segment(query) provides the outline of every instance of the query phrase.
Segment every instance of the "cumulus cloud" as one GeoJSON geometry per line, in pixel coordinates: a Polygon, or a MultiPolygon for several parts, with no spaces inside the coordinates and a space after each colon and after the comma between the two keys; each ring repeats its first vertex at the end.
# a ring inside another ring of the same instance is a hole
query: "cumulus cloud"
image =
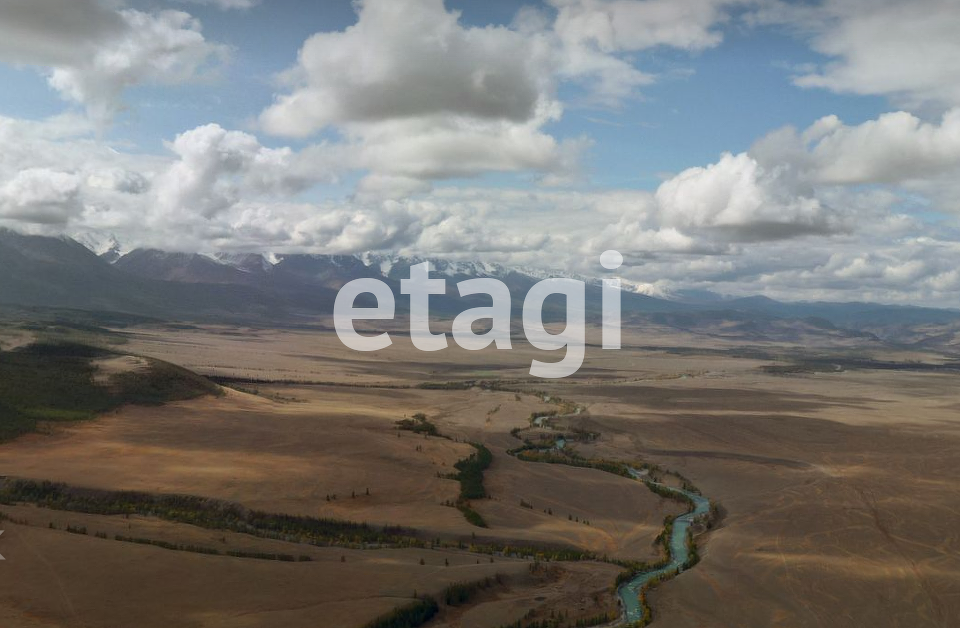
{"type": "Polygon", "coordinates": [[[686,234],[672,227],[647,228],[632,216],[627,215],[615,224],[607,225],[598,236],[590,237],[582,248],[583,252],[595,254],[608,249],[614,249],[635,257],[650,258],[665,253],[699,254],[708,255],[720,253],[723,249],[686,234]]]}
{"type": "Polygon", "coordinates": [[[121,15],[101,0],[7,0],[0,4],[0,60],[15,63],[51,65],[68,64],[96,52],[102,43],[122,36],[127,27],[121,15]]]}
{"type": "Polygon", "coordinates": [[[560,174],[574,172],[580,153],[589,143],[581,138],[562,142],[540,131],[541,120],[537,118],[529,123],[519,124],[507,122],[477,122],[467,125],[447,120],[404,120],[384,122],[350,129],[347,136],[352,140],[349,152],[356,167],[369,169],[375,173],[430,180],[475,176],[480,173],[494,171],[542,171],[560,174]]]}
{"type": "Polygon", "coordinates": [[[177,156],[177,160],[155,178],[154,189],[160,210],[172,214],[192,214],[209,218],[237,204],[242,197],[252,198],[266,194],[290,196],[322,178],[319,174],[314,178],[290,148],[273,149],[262,146],[254,135],[243,132],[226,130],[216,124],[208,124],[180,134],[166,146],[177,156]]]}
{"type": "Polygon", "coordinates": [[[294,136],[306,136],[329,125],[397,119],[455,116],[475,120],[506,120],[522,122],[532,118],[550,80],[547,51],[538,49],[516,32],[503,27],[471,28],[460,25],[457,14],[446,11],[442,0],[366,0],[358,5],[358,23],[341,32],[318,33],[307,40],[300,52],[300,62],[287,76],[295,91],[282,96],[261,117],[267,131],[294,136]]]}
{"type": "Polygon", "coordinates": [[[557,47],[559,72],[562,77],[586,84],[590,88],[585,102],[617,108],[623,101],[636,94],[638,89],[655,82],[657,76],[641,71],[626,54],[661,47],[697,52],[719,45],[724,37],[718,27],[729,20],[731,10],[739,5],[754,4],[754,0],[692,0],[681,2],[670,0],[548,0],[557,13],[551,29],[560,43],[557,47]]]}
{"type": "Polygon", "coordinates": [[[0,217],[27,223],[48,224],[64,224],[81,212],[80,193],[80,179],[75,174],[42,168],[23,169],[0,187],[0,217]]]}
{"type": "Polygon", "coordinates": [[[86,179],[87,185],[93,188],[97,188],[129,194],[142,194],[149,190],[150,182],[143,174],[116,167],[99,170],[94,170],[86,179]]]}
{"type": "Polygon", "coordinates": [[[678,174],[657,193],[634,190],[583,192],[539,189],[440,186],[399,201],[373,197],[322,201],[290,200],[310,176],[322,176],[312,159],[305,160],[313,170],[302,170],[304,152],[264,147],[255,136],[213,125],[199,127],[170,140],[168,155],[154,156],[125,152],[90,139],[91,129],[75,118],[28,122],[0,118],[0,140],[12,150],[0,155],[0,224],[47,233],[91,231],[115,234],[124,245],[201,250],[349,253],[376,250],[482,260],[596,276],[598,254],[609,247],[623,251],[629,262],[621,271],[626,280],[658,293],[687,288],[707,288],[738,295],[762,293],[775,298],[854,299],[956,305],[960,233],[943,223],[932,225],[900,212],[903,196],[897,189],[819,183],[815,145],[846,126],[820,122],[803,131],[782,130],[770,135],[766,150],[723,156],[715,164],[678,174]],[[800,237],[806,225],[852,224],[856,230],[841,230],[828,237],[800,237]],[[810,214],[784,196],[791,190],[802,198],[818,200],[821,209],[810,214]],[[757,239],[750,229],[765,227],[772,218],[784,231],[757,239]],[[799,147],[783,138],[798,137],[799,147]]]}
{"type": "Polygon", "coordinates": [[[334,254],[381,250],[395,250],[415,242],[422,230],[421,219],[404,204],[388,201],[381,204],[357,205],[330,202],[317,204],[263,203],[243,203],[229,216],[224,216],[222,221],[230,226],[229,235],[223,243],[232,248],[247,241],[255,250],[264,251],[264,242],[270,242],[273,246],[286,251],[320,252],[334,254]]]}
{"type": "Polygon", "coordinates": [[[945,114],[939,123],[926,122],[907,112],[892,112],[853,126],[846,125],[835,116],[827,116],[801,132],[789,127],[770,133],[751,148],[750,154],[767,166],[778,168],[791,178],[794,186],[846,186],[869,185],[920,192],[937,203],[934,208],[943,211],[957,211],[956,203],[950,201],[960,174],[960,109],[952,109],[945,114]]]}
{"type": "Polygon", "coordinates": [[[151,13],[130,9],[117,9],[103,0],[12,0],[0,4],[0,60],[44,67],[50,85],[66,99],[84,106],[92,119],[102,125],[110,122],[123,108],[122,95],[126,88],[140,83],[173,84],[194,79],[213,64],[227,57],[229,50],[226,46],[206,41],[198,21],[185,12],[168,10],[151,13]]]}
{"type": "Polygon", "coordinates": [[[815,197],[801,195],[781,183],[778,169],[768,170],[761,166],[756,159],[745,153],[734,155],[727,153],[716,163],[705,167],[691,168],[664,182],[655,193],[663,224],[683,229],[715,229],[734,240],[747,241],[780,239],[803,235],[832,233],[838,228],[836,216],[815,197]]]}
{"type": "Polygon", "coordinates": [[[835,118],[827,118],[824,123],[831,128],[816,139],[812,152],[819,171],[818,179],[831,183],[894,183],[933,177],[945,172],[960,170],[960,108],[947,111],[939,125],[923,122],[915,116],[906,112],[893,112],[854,127],[844,126],[835,118]]]}
{"type": "Polygon", "coordinates": [[[282,94],[260,116],[262,127],[270,133],[303,138],[331,126],[343,135],[342,155],[354,168],[368,170],[371,176],[362,183],[360,192],[398,196],[425,188],[421,182],[454,177],[468,177],[491,171],[536,171],[567,174],[575,168],[581,141],[560,142],[542,131],[544,125],[559,118],[563,110],[555,97],[553,48],[541,37],[529,37],[505,26],[469,27],[460,24],[458,13],[447,11],[442,0],[366,0],[357,4],[357,22],[343,31],[318,33],[307,40],[300,52],[298,64],[282,76],[289,93],[282,94]],[[392,191],[385,186],[393,181],[399,185],[392,191]]]}
{"type": "Polygon", "coordinates": [[[362,190],[400,197],[409,190],[424,188],[412,182],[475,176],[487,172],[538,171],[544,184],[555,185],[575,180],[579,159],[588,142],[580,137],[559,142],[543,129],[561,118],[564,109],[557,95],[558,83],[569,83],[587,90],[586,101],[614,106],[655,80],[622,54],[660,45],[696,50],[716,45],[721,36],[712,28],[726,19],[726,10],[740,0],[697,0],[695,7],[658,0],[555,2],[555,13],[529,8],[521,9],[510,26],[469,27],[461,24],[458,13],[446,10],[443,0],[363,0],[357,3],[357,22],[343,31],[317,33],[305,41],[297,64],[281,75],[281,92],[260,117],[261,128],[272,134],[302,138],[333,128],[345,139],[344,157],[355,167],[372,173],[362,190]],[[399,183],[395,192],[385,188],[390,180],[399,183]]]}
{"type": "Polygon", "coordinates": [[[478,217],[458,213],[452,214],[433,224],[425,227],[415,244],[420,253],[442,255],[457,254],[461,255],[465,253],[474,255],[490,252],[507,253],[541,250],[550,239],[546,233],[528,233],[499,228],[478,217]]]}
{"type": "Polygon", "coordinates": [[[907,112],[893,112],[854,126],[847,126],[834,116],[827,116],[801,131],[788,127],[771,132],[743,154],[724,154],[717,163],[688,169],[663,182],[655,193],[655,219],[651,224],[649,208],[637,217],[640,225],[674,228],[687,235],[707,234],[714,241],[749,242],[786,239],[810,235],[837,235],[859,228],[866,221],[899,229],[905,219],[889,220],[894,207],[904,204],[912,193],[922,193],[927,210],[952,212],[958,207],[949,201],[930,205],[930,200],[949,197],[960,174],[960,110],[949,110],[938,124],[924,122],[907,112]]]}
{"type": "Polygon", "coordinates": [[[0,116],[0,145],[5,147],[0,153],[0,188],[6,190],[0,220],[20,229],[27,224],[53,226],[84,223],[100,225],[124,224],[137,221],[138,212],[128,201],[147,188],[153,173],[163,161],[153,156],[122,153],[106,143],[91,139],[94,129],[85,118],[72,115],[64,115],[40,121],[25,121],[0,116]]]}
{"type": "Polygon", "coordinates": [[[108,123],[123,107],[121,96],[126,87],[140,83],[178,83],[193,79],[213,60],[226,58],[228,49],[224,46],[207,42],[202,35],[199,22],[188,14],[177,11],[162,11],[154,15],[133,10],[122,10],[120,15],[126,27],[123,37],[110,42],[90,56],[76,58],[73,62],[54,66],[48,78],[49,84],[66,98],[84,105],[92,118],[101,123],[108,123]]]}
{"type": "Polygon", "coordinates": [[[178,0],[182,2],[205,5],[212,5],[222,10],[233,10],[231,9],[244,10],[249,9],[260,4],[260,0],[178,0]]]}
{"type": "Polygon", "coordinates": [[[768,2],[753,16],[757,22],[786,24],[796,28],[808,39],[814,50],[828,57],[829,61],[813,71],[803,72],[795,78],[796,84],[803,87],[828,89],[837,92],[892,97],[895,102],[911,108],[930,103],[948,107],[960,104],[960,65],[955,61],[960,55],[960,13],[954,0],[916,0],[909,2],[894,0],[824,0],[819,4],[793,3],[782,1],[768,2]]]}
{"type": "Polygon", "coordinates": [[[892,243],[875,242],[870,251],[865,251],[861,243],[821,250],[822,263],[799,269],[786,269],[776,272],[767,272],[760,279],[761,283],[774,288],[781,297],[790,288],[802,291],[818,290],[823,298],[849,300],[851,294],[867,300],[896,301],[906,303],[924,302],[956,306],[957,274],[956,262],[960,255],[960,244],[930,236],[915,236],[892,243]]]}
{"type": "Polygon", "coordinates": [[[506,121],[522,123],[541,118],[544,110],[556,111],[555,87],[558,79],[578,79],[587,81],[606,96],[624,97],[635,87],[653,82],[654,77],[635,68],[632,63],[616,54],[663,46],[695,51],[719,45],[723,35],[715,27],[729,19],[729,9],[755,0],[692,0],[684,3],[665,0],[552,0],[555,16],[528,7],[520,10],[511,26],[464,27],[457,13],[446,10],[443,0],[362,0],[357,2],[358,22],[342,31],[317,33],[304,42],[297,64],[281,76],[287,92],[278,96],[275,103],[261,114],[261,124],[271,133],[303,137],[333,125],[404,119],[436,119],[467,125],[482,121],[506,121]]]}
{"type": "Polygon", "coordinates": [[[671,0],[548,0],[558,11],[555,29],[559,36],[568,43],[579,44],[590,43],[605,52],[635,51],[662,46],[698,51],[717,46],[723,39],[722,32],[716,27],[729,19],[728,10],[737,5],[752,4],[747,0],[689,0],[682,2],[671,0]]]}
{"type": "MultiPolygon", "coordinates": [[[[43,66],[57,90],[89,111],[33,122],[0,117],[0,224],[47,233],[87,230],[116,234],[124,245],[203,250],[350,253],[373,250],[472,258],[595,276],[599,252],[614,247],[627,255],[624,277],[649,291],[699,287],[782,298],[868,299],[955,305],[960,283],[960,233],[944,212],[960,210],[960,115],[941,53],[953,44],[886,1],[830,0],[817,4],[714,0],[554,0],[547,8],[521,10],[509,26],[470,27],[439,0],[366,0],[357,4],[357,23],[342,31],[316,34],[305,43],[295,66],[283,75],[276,101],[258,118],[262,129],[281,136],[324,138],[296,149],[270,146],[255,135],[212,124],[184,130],[157,155],[102,140],[96,130],[119,111],[123,90],[129,85],[194,79],[226,50],[204,38],[198,23],[184,12],[137,12],[105,0],[12,0],[0,6],[0,60],[43,66]],[[720,44],[725,23],[742,8],[761,6],[751,19],[796,25],[832,63],[803,72],[805,79],[836,91],[885,94],[912,103],[938,102],[937,119],[902,110],[854,126],[828,115],[805,129],[781,128],[763,137],[746,152],[722,154],[714,163],[689,168],[665,180],[657,190],[552,190],[546,184],[574,182],[588,139],[559,139],[552,130],[571,100],[617,106],[657,78],[639,68],[635,53],[665,47],[696,53],[720,44]],[[897,60],[885,64],[858,29],[871,34],[894,18],[929,30],[933,61],[915,65],[920,77],[905,77],[897,60]],[[542,183],[518,186],[448,183],[488,172],[516,172],[542,183]],[[358,185],[334,200],[310,190],[316,183],[337,181],[358,185]]],[[[245,8],[247,0],[209,0],[222,8],[245,8]]],[[[918,0],[930,10],[942,6],[933,0],[918,0]]]]}

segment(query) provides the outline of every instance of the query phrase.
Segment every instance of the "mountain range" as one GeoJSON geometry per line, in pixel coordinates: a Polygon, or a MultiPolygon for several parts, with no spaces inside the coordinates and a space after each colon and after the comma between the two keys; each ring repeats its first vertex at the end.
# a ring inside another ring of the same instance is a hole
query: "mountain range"
{"type": "MultiPolygon", "coordinates": [[[[514,297],[514,309],[519,312],[525,292],[540,279],[561,274],[484,262],[418,258],[376,253],[345,255],[226,253],[210,255],[141,249],[125,252],[116,240],[34,236],[0,229],[0,306],[59,308],[121,313],[159,319],[284,324],[312,323],[329,316],[338,289],[353,278],[370,277],[385,281],[398,296],[397,305],[401,311],[407,298],[399,296],[399,279],[409,277],[409,266],[429,260],[433,274],[448,278],[448,293],[431,299],[431,310],[441,316],[488,303],[485,297],[460,298],[455,282],[476,277],[494,277],[506,283],[514,297]]],[[[960,350],[960,311],[867,303],[781,302],[764,297],[728,298],[704,291],[659,297],[637,292],[638,287],[627,283],[622,294],[623,320],[750,340],[798,340],[805,335],[860,338],[960,350]]],[[[598,314],[601,279],[597,277],[575,277],[587,283],[588,316],[598,314]]],[[[562,304],[550,304],[544,316],[562,316],[562,304]]]]}

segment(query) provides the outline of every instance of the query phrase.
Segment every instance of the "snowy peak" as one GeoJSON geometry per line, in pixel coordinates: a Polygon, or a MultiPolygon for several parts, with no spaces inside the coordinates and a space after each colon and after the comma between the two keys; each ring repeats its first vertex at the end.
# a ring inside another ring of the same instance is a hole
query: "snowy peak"
{"type": "Polygon", "coordinates": [[[77,233],[72,236],[72,240],[78,242],[95,254],[111,264],[115,262],[126,253],[115,234],[96,231],[85,231],[77,233]]]}
{"type": "Polygon", "coordinates": [[[374,253],[366,253],[356,256],[369,268],[379,271],[383,277],[395,279],[409,277],[409,267],[429,261],[431,273],[436,276],[454,277],[468,277],[479,278],[488,277],[499,278],[507,275],[511,271],[500,264],[476,261],[458,261],[412,256],[389,255],[374,253]]]}
{"type": "MultiPolygon", "coordinates": [[[[355,278],[371,277],[398,281],[409,276],[411,266],[429,261],[432,276],[443,277],[456,281],[473,278],[493,278],[512,283],[526,284],[548,278],[565,277],[580,280],[591,286],[601,285],[602,278],[525,266],[512,266],[476,260],[460,260],[371,252],[352,255],[217,252],[208,254],[167,252],[154,249],[137,249],[127,253],[114,235],[98,232],[77,233],[77,241],[105,260],[129,272],[145,277],[192,283],[245,283],[270,276],[278,276],[336,288],[355,278]]],[[[672,299],[673,295],[653,284],[633,283],[623,280],[623,291],[663,299],[672,299]]]]}
{"type": "Polygon", "coordinates": [[[185,253],[167,252],[154,249],[136,249],[118,259],[114,264],[118,268],[130,274],[149,279],[159,279],[184,283],[239,284],[248,283],[250,273],[230,265],[224,264],[209,256],[193,253],[185,253]]]}
{"type": "Polygon", "coordinates": [[[265,273],[270,272],[275,263],[270,261],[267,257],[261,254],[251,253],[221,253],[212,254],[210,258],[220,264],[234,268],[242,272],[249,273],[265,273]]]}

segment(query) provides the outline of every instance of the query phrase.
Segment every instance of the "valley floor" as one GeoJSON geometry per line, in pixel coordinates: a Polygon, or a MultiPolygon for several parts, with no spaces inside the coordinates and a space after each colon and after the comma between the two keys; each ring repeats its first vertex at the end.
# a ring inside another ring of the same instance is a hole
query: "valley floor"
{"type": "MultiPolygon", "coordinates": [[[[0,626],[360,626],[421,594],[439,595],[448,585],[501,575],[502,581],[459,607],[445,606],[429,627],[498,628],[531,614],[530,620],[562,615],[569,624],[617,611],[612,585],[622,568],[601,560],[551,562],[469,551],[472,544],[575,548],[608,560],[657,561],[664,518],[684,511],[682,505],[651,493],[639,482],[595,469],[526,462],[506,453],[522,444],[512,431],[533,439],[564,433],[597,435],[568,445],[585,458],[653,463],[676,471],[722,505],[721,525],[699,536],[701,563],[649,593],[655,627],[951,626],[960,613],[960,405],[955,374],[890,370],[775,373],[763,367],[788,364],[800,347],[764,346],[748,353],[723,341],[625,334],[623,351],[590,350],[583,370],[574,378],[552,382],[528,378],[529,359],[553,359],[522,345],[513,351],[419,353],[402,338],[382,353],[356,354],[342,347],[333,333],[215,327],[185,329],[146,327],[121,330],[123,353],[166,360],[227,383],[226,394],[153,407],[129,406],[87,422],[53,424],[0,446],[0,474],[98,489],[204,496],[264,511],[414,529],[424,547],[364,549],[316,546],[188,525],[151,516],[87,514],[21,504],[3,505],[0,626]],[[460,488],[453,465],[475,452],[470,442],[483,443],[494,455],[483,481],[489,498],[469,501],[489,527],[475,527],[454,507],[460,488]],[[422,412],[445,438],[397,430],[396,421],[422,412]],[[117,540],[117,536],[217,550],[217,556],[117,540]],[[251,558],[257,553],[309,557],[299,563],[251,558]],[[530,426],[533,413],[555,414],[542,429],[530,426]],[[501,380],[502,386],[420,385],[501,380]]],[[[111,369],[141,362],[121,359],[111,369]]]]}

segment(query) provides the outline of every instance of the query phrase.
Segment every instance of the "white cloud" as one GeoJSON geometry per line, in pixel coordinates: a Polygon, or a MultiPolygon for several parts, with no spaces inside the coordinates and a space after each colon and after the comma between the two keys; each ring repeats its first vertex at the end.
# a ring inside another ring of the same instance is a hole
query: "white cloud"
{"type": "Polygon", "coordinates": [[[475,121],[468,125],[448,120],[399,120],[348,128],[350,151],[356,167],[369,169],[375,173],[430,180],[473,176],[488,171],[540,171],[556,173],[570,173],[576,169],[580,152],[588,145],[584,139],[561,142],[539,130],[542,119],[538,118],[531,122],[520,124],[501,121],[475,121]]]}
{"type": "Polygon", "coordinates": [[[87,185],[93,188],[98,188],[115,191],[127,194],[142,194],[149,190],[150,183],[144,175],[117,167],[98,170],[94,170],[86,179],[87,185]]]}
{"type": "Polygon", "coordinates": [[[358,22],[342,31],[317,33],[304,42],[297,64],[281,75],[282,92],[260,116],[261,127],[269,133],[302,138],[333,128],[344,138],[343,157],[353,168],[370,171],[371,179],[362,183],[360,192],[397,197],[424,187],[413,182],[475,176],[487,172],[537,172],[544,184],[557,185],[576,179],[579,157],[588,142],[583,139],[559,141],[544,130],[562,117],[563,107],[557,96],[558,83],[567,82],[587,91],[580,101],[614,107],[656,78],[640,70],[623,53],[661,45],[696,51],[717,44],[721,35],[713,28],[726,19],[726,11],[744,0],[696,0],[695,5],[655,0],[556,2],[556,15],[530,8],[521,9],[510,26],[467,27],[460,22],[458,13],[447,10],[442,0],[362,0],[356,3],[358,22]],[[385,187],[391,180],[399,185],[394,191],[385,187]]]}
{"type": "Polygon", "coordinates": [[[815,197],[801,195],[781,183],[779,169],[766,170],[756,159],[745,153],[734,155],[727,153],[716,163],[705,167],[691,168],[664,182],[655,194],[663,224],[683,229],[712,229],[734,240],[774,240],[803,235],[832,233],[839,228],[835,215],[815,197]]]}
{"type": "MultiPolygon", "coordinates": [[[[0,31],[0,59],[49,67],[52,84],[91,112],[31,122],[0,117],[0,224],[49,233],[85,229],[116,234],[125,245],[200,250],[260,250],[336,253],[385,250],[487,260],[595,275],[600,251],[614,247],[627,255],[625,277],[654,291],[693,286],[783,298],[857,298],[957,305],[960,232],[949,217],[928,215],[960,210],[960,109],[948,107],[953,83],[935,87],[931,72],[948,79],[949,71],[923,69],[916,85],[907,84],[896,63],[887,64],[894,87],[823,85],[838,91],[870,90],[908,100],[939,103],[946,114],[937,122],[900,110],[854,126],[828,115],[806,129],[779,128],[745,153],[721,155],[714,164],[682,170],[655,190],[558,191],[539,186],[505,187],[514,177],[464,187],[441,183],[491,172],[518,172],[547,184],[574,180],[588,139],[561,140],[551,132],[565,111],[561,96],[615,107],[657,78],[640,69],[631,54],[664,46],[695,52],[718,45],[730,13],[751,3],[699,0],[688,2],[595,0],[555,1],[556,11],[523,9],[510,26],[467,27],[438,0],[368,0],[358,5],[358,22],[344,31],[314,35],[304,46],[298,63],[284,76],[283,93],[259,119],[264,129],[302,138],[323,132],[324,141],[299,149],[266,147],[256,136],[210,123],[172,137],[166,154],[150,155],[97,139],[96,126],[117,113],[126,85],[193,79],[225,51],[204,38],[197,23],[183,12],[141,13],[87,0],[16,2],[1,6],[0,31]],[[340,178],[359,181],[353,195],[323,201],[310,187],[340,178]]],[[[865,63],[858,55],[873,46],[849,35],[856,22],[895,14],[893,4],[881,3],[873,10],[853,0],[830,0],[823,5],[783,7],[819,46],[844,41],[829,54],[838,64],[803,71],[824,80],[865,63]]],[[[935,62],[942,39],[932,30],[935,62]]]]}
{"type": "Polygon", "coordinates": [[[65,224],[72,218],[77,216],[83,208],[80,202],[80,179],[75,174],[42,168],[23,169],[0,187],[0,218],[12,219],[25,223],[48,224],[65,224]]]}
{"type": "Polygon", "coordinates": [[[517,232],[509,229],[502,229],[477,216],[457,212],[446,217],[434,224],[426,226],[416,242],[416,249],[421,254],[436,255],[463,254],[474,255],[492,252],[503,253],[524,252],[534,250],[542,250],[549,241],[549,236],[544,233],[517,232]]]}
{"type": "Polygon", "coordinates": [[[90,56],[78,57],[71,63],[54,66],[48,78],[49,84],[66,98],[84,105],[92,118],[101,124],[110,122],[123,107],[121,93],[129,86],[141,83],[179,83],[194,79],[212,61],[225,59],[228,49],[224,46],[207,42],[202,35],[199,22],[188,14],[177,11],[162,11],[154,15],[133,10],[123,10],[119,12],[127,28],[121,39],[113,40],[90,56]]]}
{"type": "Polygon", "coordinates": [[[15,63],[50,65],[68,64],[97,52],[102,43],[122,36],[127,27],[121,15],[102,0],[6,0],[0,4],[0,60],[15,63]]]}
{"type": "Polygon", "coordinates": [[[780,168],[795,189],[834,186],[873,185],[908,193],[921,193],[935,210],[951,212],[960,210],[955,200],[960,171],[960,109],[953,109],[946,112],[939,124],[926,122],[907,112],[892,112],[854,126],[844,125],[836,116],[828,116],[816,122],[801,133],[789,127],[770,133],[751,148],[750,153],[761,164],[769,168],[780,168]]]}
{"type": "Polygon", "coordinates": [[[92,119],[101,125],[109,123],[123,108],[122,95],[125,89],[136,84],[173,84],[195,79],[213,64],[226,58],[229,51],[225,46],[207,41],[202,34],[200,22],[184,12],[167,10],[151,13],[130,9],[118,9],[105,0],[11,0],[0,4],[0,60],[43,67],[50,85],[64,98],[84,106],[92,119]]]}
{"type": "Polygon", "coordinates": [[[222,10],[246,10],[251,8],[260,4],[260,0],[178,0],[184,2],[195,4],[208,5],[212,5],[222,10]]]}
{"type": "Polygon", "coordinates": [[[116,150],[109,144],[91,139],[93,128],[86,119],[72,115],[62,115],[42,121],[25,121],[0,116],[0,145],[5,147],[0,153],[0,188],[7,190],[3,213],[5,221],[19,228],[26,224],[85,224],[98,227],[139,222],[143,211],[133,206],[133,199],[148,187],[153,174],[164,161],[150,155],[128,154],[116,150]]]}
{"type": "Polygon", "coordinates": [[[626,215],[618,223],[607,225],[599,235],[589,239],[582,249],[586,254],[609,249],[613,249],[637,256],[646,257],[662,253],[715,254],[721,251],[673,227],[646,228],[632,216],[626,215]]]}
{"type": "Polygon", "coordinates": [[[424,180],[404,175],[376,173],[363,177],[357,185],[354,198],[361,202],[377,201],[396,197],[403,198],[431,191],[431,184],[424,180]]]}
{"type": "Polygon", "coordinates": [[[590,44],[605,52],[637,51],[662,46],[694,51],[699,51],[719,45],[723,39],[723,33],[715,27],[729,20],[728,9],[733,6],[752,3],[746,0],[548,0],[558,11],[555,30],[564,41],[573,44],[590,44]]]}
{"type": "Polygon", "coordinates": [[[155,178],[154,189],[160,211],[172,215],[190,214],[210,218],[234,206],[243,198],[251,199],[261,195],[290,196],[323,178],[320,172],[308,173],[304,164],[289,148],[273,149],[262,146],[255,136],[243,132],[226,130],[216,124],[208,124],[180,134],[167,146],[177,156],[177,160],[155,178]]]}
{"type": "MultiPolygon", "coordinates": [[[[787,149],[721,157],[715,165],[682,173],[659,194],[633,190],[582,192],[537,189],[439,186],[402,201],[357,198],[311,202],[290,200],[306,175],[323,176],[307,153],[264,147],[253,135],[210,125],[191,130],[170,141],[170,154],[158,157],[120,151],[89,138],[91,130],[80,121],[59,118],[40,123],[0,119],[0,140],[12,150],[0,155],[0,224],[43,233],[90,231],[115,234],[124,245],[199,250],[353,253],[368,250],[398,250],[406,254],[431,254],[596,275],[599,253],[613,247],[627,255],[623,278],[661,291],[706,287],[738,295],[762,293],[778,299],[854,299],[956,305],[960,233],[945,224],[929,225],[898,212],[902,192],[809,182],[817,172],[810,147],[799,140],[805,159],[786,141],[787,149]],[[788,203],[789,192],[837,208],[832,219],[856,228],[828,237],[791,238],[801,226],[836,223],[814,220],[788,203]],[[787,226],[772,242],[757,239],[751,229],[766,226],[772,216],[787,226]]],[[[820,140],[847,127],[829,121],[793,136],[820,140]]]]}
{"type": "Polygon", "coordinates": [[[321,32],[309,38],[301,49],[299,64],[287,75],[295,91],[280,97],[261,117],[266,130],[284,135],[307,136],[329,125],[403,119],[456,117],[469,121],[493,120],[523,122],[531,119],[550,88],[549,53],[507,27],[469,28],[459,24],[457,14],[446,11],[441,0],[366,0],[358,4],[358,22],[342,32],[321,32]]]}
{"type": "Polygon", "coordinates": [[[956,263],[960,255],[960,244],[926,237],[913,237],[898,242],[877,246],[869,253],[851,246],[833,253],[826,262],[812,271],[813,280],[836,294],[845,291],[867,291],[872,294],[885,294],[888,301],[893,294],[897,300],[907,302],[911,299],[926,301],[936,300],[942,302],[955,299],[957,274],[956,263]]]}
{"type": "Polygon", "coordinates": [[[404,205],[389,201],[382,204],[365,206],[333,203],[311,204],[248,204],[238,207],[239,213],[230,222],[229,246],[235,246],[247,238],[257,250],[264,250],[263,241],[272,242],[274,246],[287,251],[321,252],[335,254],[371,250],[396,250],[415,241],[422,230],[421,220],[404,205]]]}
{"type": "Polygon", "coordinates": [[[956,61],[960,56],[960,14],[955,0],[824,0],[819,4],[769,2],[753,17],[757,22],[786,24],[796,27],[810,42],[812,48],[831,59],[815,71],[803,73],[794,80],[801,87],[828,89],[835,92],[885,96],[910,109],[929,103],[945,107],[960,105],[960,65],[956,61]]]}
{"type": "Polygon", "coordinates": [[[560,76],[588,85],[587,103],[617,108],[625,100],[637,94],[637,90],[656,81],[657,77],[639,70],[632,59],[624,54],[661,47],[697,52],[720,45],[724,35],[718,27],[728,21],[730,11],[737,6],[755,4],[754,0],[548,0],[558,13],[552,28],[560,43],[557,49],[560,76]]]}
{"type": "Polygon", "coordinates": [[[960,107],[946,113],[940,125],[925,123],[915,116],[905,112],[889,113],[854,127],[838,125],[818,138],[811,151],[818,168],[818,179],[830,183],[895,183],[918,179],[927,179],[947,171],[960,172],[960,107]]]}
{"type": "Polygon", "coordinates": [[[345,141],[335,149],[352,168],[369,171],[370,175],[361,185],[360,195],[402,196],[425,188],[426,181],[456,177],[469,177],[492,171],[536,171],[566,176],[575,169],[581,141],[560,142],[542,131],[544,125],[559,118],[563,110],[554,95],[554,49],[542,35],[529,35],[503,26],[467,27],[460,24],[458,14],[447,11],[441,0],[366,0],[357,4],[358,22],[343,31],[318,33],[307,40],[300,53],[298,64],[283,76],[289,90],[259,116],[263,129],[275,134],[304,138],[330,126],[339,130],[345,141]]]}

